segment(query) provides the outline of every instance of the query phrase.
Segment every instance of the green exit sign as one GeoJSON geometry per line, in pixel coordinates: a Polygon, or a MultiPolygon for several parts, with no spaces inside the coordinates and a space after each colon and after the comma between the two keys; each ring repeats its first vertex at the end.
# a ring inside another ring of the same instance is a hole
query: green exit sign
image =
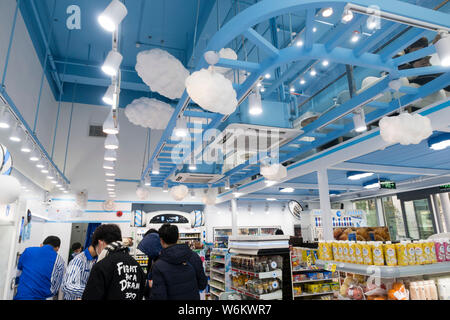
{"type": "Polygon", "coordinates": [[[380,181],[380,188],[383,189],[396,189],[396,183],[391,181],[380,181]]]}
{"type": "Polygon", "coordinates": [[[450,184],[446,184],[446,185],[439,186],[439,189],[444,190],[450,190],[450,184]]]}

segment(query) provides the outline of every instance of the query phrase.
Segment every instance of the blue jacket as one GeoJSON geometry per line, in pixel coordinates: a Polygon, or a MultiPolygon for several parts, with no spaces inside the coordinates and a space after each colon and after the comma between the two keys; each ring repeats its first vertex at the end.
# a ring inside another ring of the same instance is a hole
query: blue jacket
{"type": "Polygon", "coordinates": [[[156,260],[159,256],[161,251],[162,251],[162,247],[160,242],[160,238],[158,233],[150,233],[142,239],[142,241],[138,244],[137,248],[141,251],[148,256],[149,259],[147,273],[147,278],[148,280],[152,279],[151,274],[151,269],[152,261],[156,260]]]}
{"type": "Polygon", "coordinates": [[[58,291],[62,282],[65,270],[65,265],[63,259],[57,253],[51,245],[45,245],[41,247],[30,247],[24,250],[19,259],[18,266],[18,270],[21,271],[17,293],[13,300],[44,300],[57,294],[58,291]]]}
{"type": "Polygon", "coordinates": [[[199,291],[205,289],[207,285],[207,278],[204,272],[202,261],[199,256],[194,252],[185,244],[177,244],[162,250],[160,257],[153,265],[152,271],[153,283],[151,294],[151,300],[200,300],[199,291]]]}

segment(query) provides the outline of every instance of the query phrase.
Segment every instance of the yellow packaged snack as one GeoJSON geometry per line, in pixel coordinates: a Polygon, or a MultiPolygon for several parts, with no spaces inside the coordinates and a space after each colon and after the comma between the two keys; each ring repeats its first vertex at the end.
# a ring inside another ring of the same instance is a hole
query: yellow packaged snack
{"type": "Polygon", "coordinates": [[[356,264],[357,263],[356,258],[356,254],[355,249],[356,251],[356,245],[355,241],[350,241],[349,244],[349,255],[350,261],[348,262],[356,264]]]}
{"type": "Polygon", "coordinates": [[[323,250],[324,249],[324,245],[323,240],[319,240],[318,247],[318,249],[319,259],[324,260],[326,260],[323,250]]]}
{"type": "Polygon", "coordinates": [[[419,241],[415,242],[414,241],[415,256],[416,260],[416,264],[420,264],[421,265],[425,264],[426,259],[425,258],[424,252],[423,243],[419,241]]]}
{"type": "Polygon", "coordinates": [[[437,258],[436,258],[434,242],[429,240],[426,240],[424,243],[425,250],[427,254],[428,258],[427,257],[427,262],[431,264],[431,263],[435,263],[437,262],[437,258]]]}
{"type": "Polygon", "coordinates": [[[338,261],[340,262],[344,262],[343,249],[343,244],[341,240],[339,243],[338,241],[338,261]]]}
{"type": "Polygon", "coordinates": [[[364,265],[372,265],[373,263],[373,259],[371,247],[366,241],[360,243],[362,243],[362,251],[363,261],[364,265]]]}
{"type": "Polygon", "coordinates": [[[332,241],[326,241],[324,244],[324,251],[326,258],[326,260],[331,260],[333,259],[332,246],[332,241]]]}
{"type": "Polygon", "coordinates": [[[381,242],[376,241],[372,242],[372,248],[373,264],[376,265],[380,266],[384,265],[384,259],[383,246],[382,242],[381,242]]]}
{"type": "Polygon", "coordinates": [[[357,242],[355,244],[355,253],[356,263],[359,264],[363,264],[364,260],[363,261],[362,247],[361,243],[357,242]]]}
{"type": "Polygon", "coordinates": [[[435,245],[434,241],[429,241],[429,244],[431,248],[431,263],[435,263],[437,262],[437,258],[436,253],[435,245]]]}
{"type": "Polygon", "coordinates": [[[425,264],[431,264],[432,262],[431,252],[431,248],[428,241],[421,241],[423,249],[424,263],[425,264]]]}
{"type": "Polygon", "coordinates": [[[351,262],[349,254],[349,243],[348,241],[344,241],[343,246],[343,262],[349,263],[351,262]]]}
{"type": "Polygon", "coordinates": [[[337,261],[338,261],[338,243],[335,241],[333,241],[332,244],[332,253],[333,255],[332,260],[337,261]]]}
{"type": "Polygon", "coordinates": [[[407,266],[409,263],[408,252],[406,242],[402,241],[402,242],[396,244],[397,262],[399,266],[407,266]]]}
{"type": "Polygon", "coordinates": [[[386,265],[391,266],[396,266],[397,264],[397,257],[395,247],[396,246],[389,241],[387,241],[383,246],[385,256],[386,264],[386,265]]]}
{"type": "Polygon", "coordinates": [[[411,242],[409,243],[407,243],[408,259],[409,265],[414,265],[418,264],[417,260],[416,259],[415,247],[415,243],[411,242]]]}

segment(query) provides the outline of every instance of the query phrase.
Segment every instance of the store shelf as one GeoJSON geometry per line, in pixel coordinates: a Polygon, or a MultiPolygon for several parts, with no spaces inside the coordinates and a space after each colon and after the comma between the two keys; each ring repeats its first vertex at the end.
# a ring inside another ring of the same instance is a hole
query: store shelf
{"type": "Polygon", "coordinates": [[[274,292],[266,294],[259,295],[250,293],[240,289],[233,287],[231,287],[231,289],[244,295],[258,300],[277,300],[282,299],[282,290],[278,290],[274,292]]]}
{"type": "Polygon", "coordinates": [[[323,269],[319,268],[321,269],[312,269],[304,268],[300,268],[298,269],[292,269],[292,272],[323,272],[328,270],[323,269]]]}
{"type": "Polygon", "coordinates": [[[223,259],[215,259],[211,260],[211,262],[220,263],[221,264],[225,264],[225,260],[223,259]]]}
{"type": "Polygon", "coordinates": [[[224,288],[217,285],[213,283],[208,284],[210,285],[210,287],[214,288],[221,291],[225,291],[224,288]]]}
{"type": "Polygon", "coordinates": [[[328,291],[328,292],[312,293],[302,293],[301,295],[297,295],[293,297],[295,298],[306,297],[310,296],[314,296],[325,295],[334,294],[334,291],[328,291]]]}
{"type": "Polygon", "coordinates": [[[211,279],[225,284],[225,280],[224,279],[220,279],[220,278],[215,277],[211,279]]]}
{"type": "Polygon", "coordinates": [[[317,260],[315,264],[323,268],[327,264],[336,264],[336,270],[339,271],[359,274],[369,276],[373,276],[388,279],[406,277],[428,275],[433,274],[450,273],[450,262],[442,262],[433,264],[406,266],[373,266],[331,261],[317,260]]]}
{"type": "Polygon", "coordinates": [[[278,269],[272,271],[256,273],[248,271],[235,268],[231,268],[231,272],[232,271],[239,273],[248,275],[261,279],[278,278],[282,276],[282,270],[278,269]]]}
{"type": "Polygon", "coordinates": [[[215,296],[218,297],[219,297],[220,293],[210,290],[210,293],[215,296]]]}
{"type": "Polygon", "coordinates": [[[299,281],[294,281],[293,284],[297,284],[313,282],[326,281],[331,281],[334,279],[332,278],[328,278],[326,279],[311,279],[299,281]]]}
{"type": "Polygon", "coordinates": [[[210,268],[210,270],[217,273],[224,274],[225,272],[225,270],[224,269],[210,268]]]}

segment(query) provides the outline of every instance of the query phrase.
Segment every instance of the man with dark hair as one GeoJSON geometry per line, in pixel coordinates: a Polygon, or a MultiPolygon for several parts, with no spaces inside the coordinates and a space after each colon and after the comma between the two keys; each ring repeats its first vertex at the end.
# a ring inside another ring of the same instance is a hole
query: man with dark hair
{"type": "Polygon", "coordinates": [[[282,229],[278,229],[275,231],[275,235],[284,235],[284,231],[283,233],[282,229]]]}
{"type": "Polygon", "coordinates": [[[138,244],[137,249],[138,249],[148,256],[147,275],[147,280],[145,288],[145,292],[144,294],[147,299],[150,298],[150,294],[152,285],[152,280],[151,271],[152,265],[156,260],[159,256],[162,248],[159,235],[157,229],[149,229],[144,235],[142,241],[138,244]]]}
{"type": "Polygon", "coordinates": [[[114,224],[106,224],[98,226],[94,233],[92,239],[92,244],[95,248],[98,257],[97,262],[92,268],[82,298],[84,300],[142,300],[145,283],[145,275],[142,269],[135,259],[128,254],[128,248],[123,245],[120,228],[114,224]]]}
{"type": "Polygon", "coordinates": [[[151,294],[151,300],[200,300],[199,291],[205,289],[207,284],[207,278],[204,272],[202,262],[199,256],[194,252],[185,244],[177,244],[179,233],[176,225],[164,224],[158,231],[161,243],[163,249],[157,261],[153,265],[152,272],[153,284],[151,294]]]}
{"type": "Polygon", "coordinates": [[[19,259],[18,266],[19,283],[14,300],[44,300],[56,295],[61,285],[65,270],[65,265],[64,261],[58,253],[61,242],[59,238],[55,236],[48,236],[43,242],[40,247],[30,247],[25,249],[19,259]]]}
{"type": "Polygon", "coordinates": [[[70,256],[69,257],[69,264],[73,258],[83,250],[81,243],[77,242],[76,242],[72,244],[71,249],[72,252],[70,256]]]}

